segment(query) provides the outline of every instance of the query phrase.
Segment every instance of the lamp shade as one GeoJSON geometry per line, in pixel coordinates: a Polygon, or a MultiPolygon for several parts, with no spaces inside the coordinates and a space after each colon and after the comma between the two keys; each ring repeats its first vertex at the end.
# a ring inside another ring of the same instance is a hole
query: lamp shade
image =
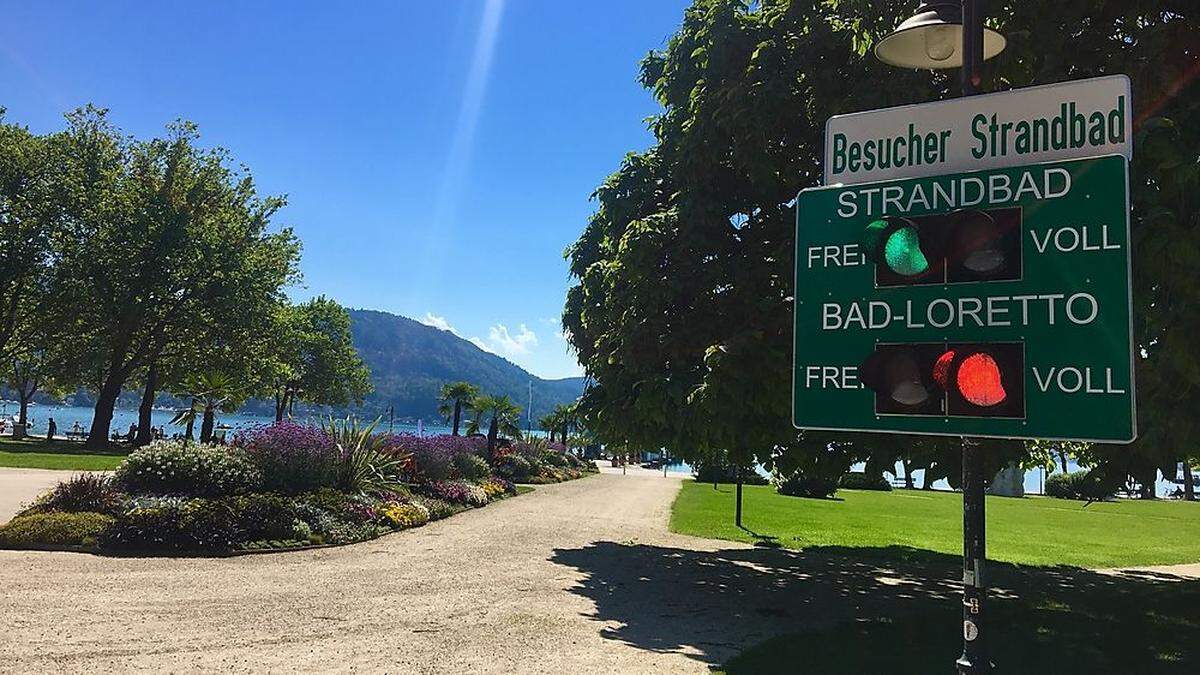
{"type": "MultiPolygon", "coordinates": [[[[876,57],[885,63],[896,66],[918,69],[944,69],[961,67],[963,63],[962,46],[962,13],[960,4],[956,2],[922,2],[915,15],[901,23],[895,30],[875,46],[876,57]]],[[[989,59],[1000,53],[1006,45],[1006,38],[1001,34],[984,26],[983,59],[989,59]]]]}

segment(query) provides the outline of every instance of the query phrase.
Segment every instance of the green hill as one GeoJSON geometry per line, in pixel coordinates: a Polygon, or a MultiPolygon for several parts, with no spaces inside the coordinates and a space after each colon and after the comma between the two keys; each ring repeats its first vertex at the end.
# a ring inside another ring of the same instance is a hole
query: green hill
{"type": "Polygon", "coordinates": [[[375,391],[366,401],[367,408],[382,410],[394,404],[397,417],[436,418],[438,390],[443,383],[461,380],[476,384],[486,393],[508,395],[524,409],[527,403],[532,382],[534,420],[559,404],[572,402],[582,393],[584,378],[549,380],[539,378],[501,357],[482,350],[472,343],[453,334],[401,316],[372,310],[349,309],[354,343],[361,357],[370,368],[375,391]]]}

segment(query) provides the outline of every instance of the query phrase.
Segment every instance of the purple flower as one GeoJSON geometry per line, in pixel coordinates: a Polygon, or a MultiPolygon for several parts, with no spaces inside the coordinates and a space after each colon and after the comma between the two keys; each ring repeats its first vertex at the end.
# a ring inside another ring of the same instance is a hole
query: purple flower
{"type": "Polygon", "coordinates": [[[235,446],[244,448],[263,474],[265,489],[293,494],[336,485],[338,457],[335,444],[324,430],[290,421],[256,427],[237,434],[232,442],[235,446]]]}

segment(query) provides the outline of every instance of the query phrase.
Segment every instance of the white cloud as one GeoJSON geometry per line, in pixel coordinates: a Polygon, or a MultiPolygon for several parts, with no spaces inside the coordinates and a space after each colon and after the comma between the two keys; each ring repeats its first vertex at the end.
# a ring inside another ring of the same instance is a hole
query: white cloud
{"type": "Polygon", "coordinates": [[[458,335],[458,331],[451,325],[445,317],[440,316],[427,312],[425,316],[418,321],[423,324],[458,335]]]}
{"type": "Polygon", "coordinates": [[[514,357],[530,355],[539,345],[537,335],[524,324],[520,324],[515,332],[510,330],[503,324],[495,324],[489,328],[487,340],[477,337],[470,337],[470,341],[481,349],[506,357],[514,357]]]}
{"type": "Polygon", "coordinates": [[[472,336],[467,340],[481,349],[490,353],[496,353],[485,341],[478,337],[472,336]]]}

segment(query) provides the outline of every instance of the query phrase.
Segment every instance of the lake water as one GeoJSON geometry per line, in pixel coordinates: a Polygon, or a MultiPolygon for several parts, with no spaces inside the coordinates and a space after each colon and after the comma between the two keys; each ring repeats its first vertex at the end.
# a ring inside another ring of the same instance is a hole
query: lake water
{"type": "MultiPolygon", "coordinates": [[[[89,430],[94,412],[92,408],[72,406],[36,404],[29,407],[28,416],[31,426],[29,433],[34,436],[45,436],[50,417],[55,420],[59,435],[63,435],[77,423],[85,432],[89,430]]],[[[218,412],[216,416],[217,425],[226,425],[235,430],[274,423],[274,417],[241,413],[228,414],[218,412]]],[[[114,414],[110,432],[127,433],[130,425],[137,423],[138,413],[136,409],[117,408],[114,414]]],[[[169,425],[176,411],[155,409],[151,416],[153,426],[163,428],[168,436],[183,432],[183,427],[169,425]]],[[[445,433],[450,433],[451,429],[438,420],[436,424],[423,424],[423,433],[427,435],[445,433]]],[[[19,408],[13,403],[0,403],[0,418],[13,419],[19,414],[19,408]]],[[[416,424],[396,422],[391,428],[396,433],[416,433],[418,429],[416,424]]],[[[309,420],[297,419],[318,425],[324,418],[313,417],[309,420]]],[[[384,430],[389,428],[387,422],[383,421],[378,428],[384,430]]],[[[195,433],[199,433],[199,425],[197,421],[195,433]]]]}

